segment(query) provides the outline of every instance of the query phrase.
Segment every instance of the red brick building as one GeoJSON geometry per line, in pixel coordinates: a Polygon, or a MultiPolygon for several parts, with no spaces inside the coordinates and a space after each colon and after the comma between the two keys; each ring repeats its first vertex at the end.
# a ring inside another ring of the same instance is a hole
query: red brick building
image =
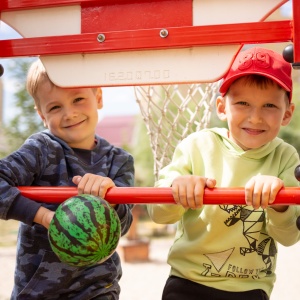
{"type": "Polygon", "coordinates": [[[97,134],[102,137],[115,146],[121,147],[128,146],[132,146],[135,136],[135,130],[136,116],[132,115],[126,116],[107,116],[102,119],[98,124],[96,130],[97,134]]]}

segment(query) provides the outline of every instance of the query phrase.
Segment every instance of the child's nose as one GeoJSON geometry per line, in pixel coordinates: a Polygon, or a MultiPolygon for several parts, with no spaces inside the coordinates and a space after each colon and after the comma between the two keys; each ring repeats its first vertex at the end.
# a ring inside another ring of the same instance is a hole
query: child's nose
{"type": "Polygon", "coordinates": [[[64,112],[64,117],[67,119],[71,119],[77,116],[78,116],[78,111],[72,108],[69,107],[65,109],[64,112]]]}
{"type": "Polygon", "coordinates": [[[253,123],[261,123],[262,121],[262,115],[261,110],[257,108],[253,108],[251,111],[250,115],[249,116],[249,120],[253,123]]]}

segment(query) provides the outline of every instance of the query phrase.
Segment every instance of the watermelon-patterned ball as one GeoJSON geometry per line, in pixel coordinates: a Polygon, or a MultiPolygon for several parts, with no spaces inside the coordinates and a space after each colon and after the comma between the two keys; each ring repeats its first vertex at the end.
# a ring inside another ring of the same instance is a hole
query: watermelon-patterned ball
{"type": "Polygon", "coordinates": [[[83,266],[89,266],[94,264],[103,262],[113,254],[119,242],[121,227],[119,218],[115,210],[103,199],[87,194],[83,194],[70,198],[59,205],[51,222],[48,233],[51,247],[61,261],[70,265],[78,267],[83,266]]]}

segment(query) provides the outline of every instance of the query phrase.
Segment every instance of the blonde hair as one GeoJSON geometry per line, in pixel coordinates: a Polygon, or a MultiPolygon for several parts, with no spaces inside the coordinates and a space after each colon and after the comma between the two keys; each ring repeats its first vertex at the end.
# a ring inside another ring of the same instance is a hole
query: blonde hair
{"type": "Polygon", "coordinates": [[[35,108],[40,111],[40,100],[38,96],[39,87],[43,84],[45,83],[49,83],[53,86],[55,86],[48,76],[48,75],[45,68],[40,59],[39,59],[34,62],[33,62],[28,71],[26,84],[26,88],[29,94],[31,95],[34,100],[35,104],[35,108]]]}
{"type": "MultiPolygon", "coordinates": [[[[38,96],[38,92],[41,86],[42,85],[46,83],[50,84],[51,87],[57,87],[50,79],[45,68],[40,59],[39,59],[32,63],[32,64],[29,69],[27,74],[26,87],[27,91],[34,100],[35,104],[35,107],[39,112],[41,108],[40,106],[41,100],[38,96]]],[[[97,88],[92,87],[92,91],[96,94],[98,88],[97,88]]]]}

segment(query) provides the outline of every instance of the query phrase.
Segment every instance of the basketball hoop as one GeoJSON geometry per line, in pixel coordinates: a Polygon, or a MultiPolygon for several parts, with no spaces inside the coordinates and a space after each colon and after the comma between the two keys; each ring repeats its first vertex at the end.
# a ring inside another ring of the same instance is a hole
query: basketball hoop
{"type": "Polygon", "coordinates": [[[155,179],[157,179],[159,170],[170,162],[175,149],[179,142],[191,133],[208,127],[210,120],[212,109],[219,87],[220,81],[211,83],[166,85],[156,86],[139,86],[135,87],[136,100],[140,108],[141,114],[146,126],[154,159],[154,171],[155,179]]]}

